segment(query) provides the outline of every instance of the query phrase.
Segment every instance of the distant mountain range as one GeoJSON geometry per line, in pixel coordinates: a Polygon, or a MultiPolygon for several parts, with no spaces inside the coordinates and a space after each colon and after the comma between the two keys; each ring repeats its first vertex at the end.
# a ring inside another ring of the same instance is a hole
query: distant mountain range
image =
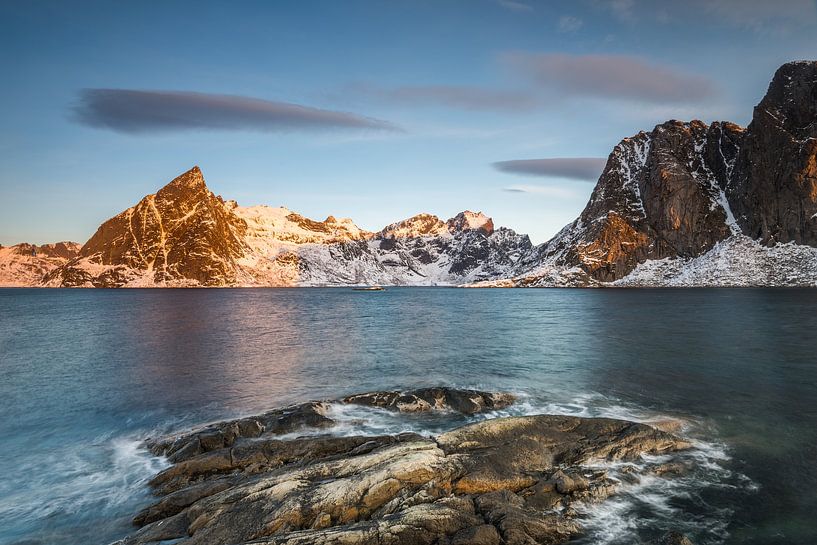
{"type": "Polygon", "coordinates": [[[495,228],[490,218],[467,210],[446,221],[426,213],[389,225],[377,233],[361,230],[349,219],[311,220],[289,210],[264,206],[241,207],[210,192],[197,166],[103,224],[84,245],[67,242],[41,246],[22,244],[0,249],[0,285],[70,287],[398,285],[541,286],[770,286],[817,285],[817,61],[790,62],[779,68],[747,129],[728,122],[670,121],[621,141],[614,149],[584,211],[547,243],[533,247],[528,237],[506,228],[495,228]]]}

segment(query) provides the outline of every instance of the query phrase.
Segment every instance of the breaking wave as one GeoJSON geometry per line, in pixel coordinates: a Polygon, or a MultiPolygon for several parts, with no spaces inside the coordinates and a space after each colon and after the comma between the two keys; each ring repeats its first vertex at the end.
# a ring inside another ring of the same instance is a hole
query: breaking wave
{"type": "Polygon", "coordinates": [[[12,538],[2,543],[31,545],[59,542],[68,543],[97,543],[109,528],[114,536],[114,527],[133,516],[135,507],[147,497],[147,481],[157,472],[168,466],[166,460],[150,455],[142,446],[142,439],[135,437],[113,437],[105,435],[96,438],[89,444],[77,444],[55,449],[46,454],[32,453],[18,468],[17,476],[0,486],[0,525],[5,529],[4,538],[12,538]]]}

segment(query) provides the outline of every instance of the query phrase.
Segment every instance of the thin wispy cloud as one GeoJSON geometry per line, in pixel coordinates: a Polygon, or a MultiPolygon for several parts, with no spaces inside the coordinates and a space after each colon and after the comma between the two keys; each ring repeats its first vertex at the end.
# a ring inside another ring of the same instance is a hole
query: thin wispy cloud
{"type": "Polygon", "coordinates": [[[714,15],[739,26],[759,31],[786,31],[794,28],[817,24],[817,3],[813,0],[787,0],[783,2],[770,2],[766,0],[710,0],[703,3],[703,9],[709,14],[714,15]]]}
{"type": "Polygon", "coordinates": [[[492,89],[475,86],[430,85],[420,86],[403,86],[392,88],[382,88],[370,85],[357,85],[354,89],[354,93],[365,95],[375,99],[396,104],[415,106],[443,106],[451,108],[472,111],[487,111],[504,112],[527,111],[536,107],[538,102],[537,98],[528,92],[521,91],[492,89]]]}
{"type": "Polygon", "coordinates": [[[627,21],[631,21],[635,19],[634,6],[635,8],[635,0],[611,0],[609,3],[612,11],[621,19],[627,21]]]}
{"type": "Polygon", "coordinates": [[[506,9],[511,11],[518,12],[530,12],[534,11],[534,7],[526,3],[514,0],[497,0],[497,4],[506,9]]]}
{"type": "Polygon", "coordinates": [[[582,19],[569,15],[561,16],[558,22],[557,29],[560,33],[572,33],[578,31],[582,27],[584,23],[582,19]]]}
{"type": "Polygon", "coordinates": [[[569,189],[556,186],[532,185],[528,184],[526,185],[514,185],[502,188],[502,191],[512,193],[531,194],[563,199],[574,198],[578,196],[576,192],[569,189]]]}
{"type": "Polygon", "coordinates": [[[75,120],[87,126],[131,134],[169,132],[189,130],[243,130],[268,132],[337,130],[341,129],[356,130],[401,131],[400,128],[389,122],[352,113],[321,109],[290,103],[265,100],[251,97],[175,91],[154,91],[119,89],[86,89],[80,92],[79,101],[72,109],[72,115],[75,120]]]}
{"type": "Polygon", "coordinates": [[[502,172],[520,175],[541,177],[560,178],[582,181],[596,181],[604,169],[607,159],[603,158],[558,158],[515,160],[497,162],[493,163],[493,167],[502,172]]]}
{"type": "Polygon", "coordinates": [[[613,99],[643,101],[651,103],[690,103],[710,99],[716,95],[714,84],[706,78],[699,75],[690,74],[672,67],[651,62],[636,56],[622,55],[576,55],[552,53],[511,52],[503,57],[504,61],[516,71],[538,83],[541,88],[562,95],[579,95],[613,99]]]}
{"type": "Polygon", "coordinates": [[[764,34],[786,34],[805,27],[817,25],[817,3],[813,0],[787,0],[780,2],[771,2],[767,0],[690,0],[680,3],[660,3],[653,0],[593,0],[592,3],[599,11],[608,13],[621,22],[630,24],[648,22],[657,22],[664,24],[674,21],[681,22],[692,20],[715,20],[764,34]]]}

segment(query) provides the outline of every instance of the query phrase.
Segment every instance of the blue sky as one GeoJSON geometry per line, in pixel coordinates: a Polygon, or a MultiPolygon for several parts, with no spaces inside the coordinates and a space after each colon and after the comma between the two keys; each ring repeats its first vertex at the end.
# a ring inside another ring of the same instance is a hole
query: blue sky
{"type": "Polygon", "coordinates": [[[668,119],[725,119],[747,124],[776,67],[787,60],[817,58],[817,6],[814,0],[690,0],[686,2],[576,0],[571,2],[519,0],[294,2],[30,2],[0,2],[0,61],[5,75],[0,90],[0,244],[88,239],[99,224],[194,165],[200,165],[212,191],[243,204],[284,205],[309,217],[348,216],[368,230],[425,211],[447,218],[464,209],[479,210],[541,243],[580,213],[593,187],[592,173],[620,139],[668,119]]]}

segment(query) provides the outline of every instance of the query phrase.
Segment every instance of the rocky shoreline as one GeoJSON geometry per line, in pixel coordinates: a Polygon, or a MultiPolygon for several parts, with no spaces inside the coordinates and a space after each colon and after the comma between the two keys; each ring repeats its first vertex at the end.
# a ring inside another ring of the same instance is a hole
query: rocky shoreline
{"type": "MultiPolygon", "coordinates": [[[[414,433],[345,436],[332,434],[331,405],[357,405],[404,413],[442,411],[471,415],[504,409],[515,401],[511,394],[442,388],[429,388],[403,392],[373,392],[331,401],[316,401],[275,409],[257,416],[221,422],[181,434],[149,439],[146,444],[153,454],[165,456],[172,465],[155,476],[149,484],[159,500],[133,517],[137,530],[116,545],[142,545],[170,541],[187,545],[287,544],[358,545],[443,545],[556,544],[582,535],[583,506],[604,501],[621,487],[622,478],[636,482],[645,474],[671,478],[685,469],[671,456],[692,446],[669,428],[613,419],[550,415],[510,416],[482,419],[430,438],[414,433]],[[612,463],[624,468],[613,476],[604,468],[612,463]]],[[[667,534],[660,543],[689,544],[681,534],[667,534]]]]}

